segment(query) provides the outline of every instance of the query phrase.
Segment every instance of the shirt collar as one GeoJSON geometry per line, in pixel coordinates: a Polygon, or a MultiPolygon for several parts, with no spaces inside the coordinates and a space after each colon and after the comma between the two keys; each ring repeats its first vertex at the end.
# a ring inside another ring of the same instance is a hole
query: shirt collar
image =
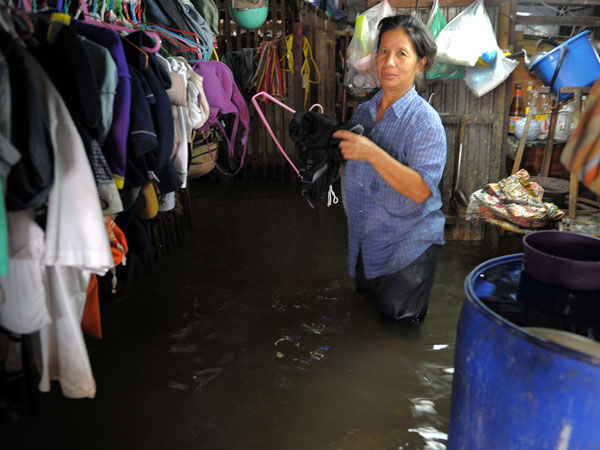
{"type": "MultiPolygon", "coordinates": [[[[400,98],[392,105],[392,109],[397,117],[401,117],[403,112],[418,94],[413,83],[413,86],[400,98]]],[[[369,108],[370,114],[374,122],[376,121],[377,105],[381,102],[382,96],[382,90],[379,90],[372,99],[369,108]]]]}

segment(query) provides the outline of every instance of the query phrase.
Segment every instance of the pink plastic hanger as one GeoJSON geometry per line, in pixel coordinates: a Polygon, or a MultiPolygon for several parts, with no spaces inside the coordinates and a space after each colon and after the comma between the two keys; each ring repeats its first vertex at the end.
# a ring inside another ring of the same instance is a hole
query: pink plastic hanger
{"type": "Polygon", "coordinates": [[[22,0],[24,10],[29,13],[32,12],[32,8],[30,0],[22,0]]]}
{"type": "MultiPolygon", "coordinates": [[[[256,100],[258,96],[266,97],[275,103],[295,115],[296,111],[289,107],[267,93],[262,91],[254,95],[251,100],[258,114],[268,131],[277,146],[288,162],[294,169],[298,176],[300,176],[299,171],[288,156],[278,141],[274,133],[268,123],[263,113],[256,100]]],[[[316,107],[320,107],[320,113],[323,113],[323,109],[322,105],[318,104],[313,104],[309,110],[310,111],[316,107]]]]}
{"type": "MultiPolygon", "coordinates": [[[[105,26],[109,27],[114,30],[130,33],[137,30],[130,28],[114,24],[110,24],[105,22],[101,22],[94,20],[93,16],[89,14],[87,4],[85,0],[80,0],[80,4],[82,11],[84,17],[83,22],[89,24],[100,26],[105,26]]],[[[145,31],[146,34],[153,39],[156,43],[154,47],[150,48],[142,47],[147,52],[155,53],[159,51],[161,47],[162,43],[161,39],[158,34],[151,31],[145,31]]],[[[29,0],[22,0],[25,4],[25,1],[29,2],[29,0]]]]}

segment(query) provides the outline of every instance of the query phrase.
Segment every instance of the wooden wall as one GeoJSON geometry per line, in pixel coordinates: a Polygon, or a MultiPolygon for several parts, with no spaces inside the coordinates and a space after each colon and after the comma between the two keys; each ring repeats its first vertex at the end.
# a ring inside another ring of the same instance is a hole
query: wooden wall
{"type": "MultiPolygon", "coordinates": [[[[225,0],[217,0],[221,15],[220,32],[217,51],[219,55],[245,48],[258,48],[261,42],[269,40],[277,45],[279,55],[283,57],[286,53],[285,38],[290,34],[294,34],[294,74],[284,72],[284,94],[280,101],[295,110],[304,110],[304,83],[300,75],[304,59],[304,39],[307,39],[320,74],[320,81],[316,84],[309,83],[309,92],[306,110],[314,103],[322,104],[325,114],[335,116],[337,99],[336,93],[336,57],[338,53],[335,30],[337,27],[309,5],[298,5],[297,0],[269,0],[269,11],[266,22],[258,30],[248,30],[240,28],[230,17],[225,0]]],[[[246,160],[241,176],[249,178],[284,180],[297,180],[297,174],[281,153],[258,116],[253,105],[249,103],[250,129],[246,160]]],[[[288,135],[287,128],[292,114],[271,102],[266,103],[258,102],[277,139],[294,164],[298,167],[298,162],[293,144],[288,135]]],[[[311,79],[316,79],[317,74],[314,65],[309,62],[311,79]]],[[[238,144],[236,150],[237,159],[231,165],[237,167],[241,150],[238,144]]]]}
{"type": "MultiPolygon", "coordinates": [[[[463,152],[463,164],[459,187],[467,196],[490,181],[497,181],[503,176],[505,156],[503,149],[507,130],[505,117],[512,92],[512,82],[509,77],[508,82],[481,98],[474,96],[466,87],[463,80],[429,80],[419,91],[426,98],[433,94],[432,103],[441,116],[447,132],[448,158],[441,186],[445,212],[448,219],[447,239],[476,240],[484,238],[484,229],[468,224],[464,219],[464,209],[457,212],[450,208],[458,144],[458,133],[461,117],[466,114],[467,122],[463,152]]],[[[342,119],[343,88],[336,76],[345,47],[345,33],[305,3],[292,0],[271,0],[268,21],[258,30],[241,30],[231,21],[223,0],[218,0],[221,5],[221,33],[218,50],[219,54],[247,47],[258,46],[263,39],[280,39],[290,32],[308,39],[321,74],[320,84],[310,86],[308,106],[318,102],[323,105],[325,113],[342,119]]],[[[242,173],[245,177],[287,180],[297,180],[296,174],[279,152],[254,111],[254,107],[250,105],[251,127],[246,166],[242,173]]],[[[486,8],[497,33],[498,42],[501,48],[508,48],[512,43],[514,25],[511,21],[516,4],[514,0],[510,2],[494,2],[486,8]]],[[[287,125],[292,115],[273,104],[262,104],[262,108],[287,153],[296,162],[295,151],[287,133],[287,125]]],[[[299,72],[302,62],[302,48],[295,48],[295,75],[287,74],[286,80],[287,90],[283,102],[295,109],[303,109],[304,92],[299,72]]],[[[442,1],[442,11],[449,22],[471,1],[463,0],[442,1]]],[[[426,22],[430,11],[430,2],[419,3],[418,15],[426,22]]],[[[414,8],[406,8],[405,0],[392,0],[391,5],[399,1],[397,12],[412,13],[414,8]]],[[[352,111],[350,104],[346,119],[352,111]]]]}

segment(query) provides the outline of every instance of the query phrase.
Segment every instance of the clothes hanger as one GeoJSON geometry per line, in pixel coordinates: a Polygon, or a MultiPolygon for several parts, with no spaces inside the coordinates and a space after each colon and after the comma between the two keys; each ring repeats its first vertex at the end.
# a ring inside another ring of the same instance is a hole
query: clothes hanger
{"type": "Polygon", "coordinates": [[[17,39],[22,41],[28,39],[32,37],[35,31],[34,26],[30,20],[29,15],[32,11],[27,8],[31,9],[31,4],[27,5],[23,1],[23,10],[10,5],[0,5],[1,9],[8,9],[12,14],[12,20],[16,22],[22,29],[26,29],[27,33],[23,35],[19,35],[17,39]]]}
{"type": "Polygon", "coordinates": [[[195,53],[204,60],[207,58],[208,52],[200,42],[198,37],[195,33],[161,25],[150,22],[140,23],[135,23],[143,29],[151,29],[168,40],[182,48],[173,52],[191,51],[195,53]],[[194,42],[182,36],[181,34],[189,34],[196,40],[194,42]]]}
{"type": "MultiPolygon", "coordinates": [[[[280,151],[294,170],[298,176],[300,176],[300,172],[291,160],[277,139],[269,124],[257,102],[257,97],[265,97],[269,99],[274,103],[293,114],[296,114],[295,110],[288,106],[266,92],[262,91],[256,94],[252,97],[251,102],[255,108],[261,120],[280,151]]],[[[310,111],[317,106],[320,110],[321,115],[324,110],[322,105],[318,104],[315,104],[310,107],[309,111],[310,111]]]]}
{"type": "MultiPolygon", "coordinates": [[[[99,26],[106,26],[116,31],[121,31],[126,33],[130,33],[137,30],[134,28],[130,28],[120,25],[107,23],[103,21],[99,21],[95,20],[94,15],[90,14],[85,0],[80,0],[80,5],[83,15],[83,22],[89,24],[99,26]]],[[[156,33],[151,31],[145,33],[155,41],[155,46],[150,48],[142,47],[145,52],[155,53],[161,48],[162,42],[160,36],[156,33]]],[[[148,56],[146,53],[146,59],[148,56]]],[[[111,10],[109,6],[109,11],[111,10]]],[[[112,7],[112,0],[111,5],[112,7]]]]}

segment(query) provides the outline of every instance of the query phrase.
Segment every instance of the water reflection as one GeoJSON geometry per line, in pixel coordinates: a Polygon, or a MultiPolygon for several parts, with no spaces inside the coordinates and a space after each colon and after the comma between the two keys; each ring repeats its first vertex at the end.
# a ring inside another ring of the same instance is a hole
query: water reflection
{"type": "Polygon", "coordinates": [[[92,363],[101,395],[92,403],[68,403],[69,413],[58,414],[55,404],[48,433],[68,435],[72,443],[45,448],[104,450],[118,441],[122,448],[201,450],[353,450],[444,449],[449,415],[457,317],[464,298],[463,281],[468,272],[482,261],[483,247],[477,243],[448,243],[442,250],[428,315],[420,326],[400,326],[377,313],[375,306],[357,294],[346,268],[345,216],[341,208],[310,210],[305,204],[294,185],[234,183],[230,186],[196,185],[192,200],[193,228],[189,242],[160,267],[160,278],[153,274],[130,288],[140,297],[102,316],[107,339],[90,344],[92,363]],[[91,428],[107,416],[117,425],[90,442],[91,428]],[[116,399],[126,407],[115,408],[116,399]]]}

